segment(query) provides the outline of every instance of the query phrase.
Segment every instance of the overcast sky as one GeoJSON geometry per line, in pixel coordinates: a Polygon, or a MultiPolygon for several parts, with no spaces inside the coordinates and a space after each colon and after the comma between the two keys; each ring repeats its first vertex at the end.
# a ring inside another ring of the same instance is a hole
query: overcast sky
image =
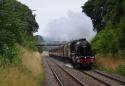
{"type": "Polygon", "coordinates": [[[37,11],[33,12],[36,14],[36,19],[39,25],[39,29],[37,33],[34,34],[38,34],[44,36],[42,37],[50,38],[54,40],[68,40],[80,38],[85,37],[89,40],[90,40],[94,37],[95,33],[92,29],[93,29],[92,23],[89,17],[88,17],[83,13],[82,12],[82,8],[81,8],[87,0],[18,0],[27,5],[30,9],[35,10],[37,11]]]}

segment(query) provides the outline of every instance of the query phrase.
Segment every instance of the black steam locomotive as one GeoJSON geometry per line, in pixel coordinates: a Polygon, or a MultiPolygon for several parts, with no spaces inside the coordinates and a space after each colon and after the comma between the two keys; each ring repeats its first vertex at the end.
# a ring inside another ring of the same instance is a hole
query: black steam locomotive
{"type": "Polygon", "coordinates": [[[87,40],[85,39],[78,39],[80,40],[75,40],[65,44],[64,45],[57,48],[53,49],[49,51],[49,55],[52,56],[65,57],[71,59],[69,60],[73,60],[71,61],[76,65],[80,65],[78,66],[89,68],[90,69],[91,68],[94,61],[95,61],[95,57],[91,49],[91,47],[87,40]]]}

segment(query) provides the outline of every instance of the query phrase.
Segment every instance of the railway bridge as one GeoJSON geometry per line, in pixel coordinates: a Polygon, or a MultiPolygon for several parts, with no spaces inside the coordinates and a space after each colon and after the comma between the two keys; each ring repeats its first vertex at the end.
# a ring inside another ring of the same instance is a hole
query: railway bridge
{"type": "Polygon", "coordinates": [[[51,44],[47,43],[49,44],[46,43],[41,43],[43,44],[38,44],[36,45],[39,51],[40,52],[49,50],[62,45],[65,45],[61,43],[55,44],[57,43],[53,44],[49,43],[51,44]]]}
{"type": "Polygon", "coordinates": [[[39,47],[46,46],[59,46],[64,44],[38,44],[35,46],[41,46],[39,47]]]}

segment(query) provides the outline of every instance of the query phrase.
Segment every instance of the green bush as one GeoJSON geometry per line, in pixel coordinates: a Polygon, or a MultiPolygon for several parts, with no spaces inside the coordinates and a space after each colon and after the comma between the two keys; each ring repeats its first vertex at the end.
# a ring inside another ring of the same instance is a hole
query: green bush
{"type": "Polygon", "coordinates": [[[117,69],[117,71],[116,72],[121,75],[124,75],[125,77],[125,65],[120,65],[117,69]]]}
{"type": "Polygon", "coordinates": [[[3,67],[1,66],[5,67],[6,65],[15,64],[13,65],[18,65],[22,62],[21,61],[17,54],[18,54],[18,49],[15,47],[9,47],[6,49],[4,49],[3,53],[0,54],[0,66],[3,67]]]}
{"type": "Polygon", "coordinates": [[[5,65],[14,63],[18,63],[20,62],[18,56],[17,58],[18,50],[16,47],[16,44],[19,44],[25,47],[26,47],[36,50],[35,43],[35,39],[33,37],[33,32],[36,32],[38,29],[38,25],[35,19],[35,17],[32,13],[32,12],[26,5],[22,4],[16,0],[2,0],[1,2],[0,0],[0,5],[3,5],[1,6],[0,7],[0,65],[5,65]]]}
{"type": "Polygon", "coordinates": [[[92,42],[92,46],[95,52],[96,51],[98,53],[105,54],[120,55],[118,54],[125,56],[124,54],[125,46],[125,7],[124,9],[125,5],[125,1],[123,0],[100,0],[102,1],[98,0],[90,0],[81,8],[83,8],[83,12],[85,12],[92,20],[94,27],[94,28],[97,32],[97,34],[95,38],[94,38],[92,42]]]}
{"type": "Polygon", "coordinates": [[[108,54],[112,54],[113,55],[117,53],[119,49],[119,36],[118,38],[119,32],[117,30],[111,29],[114,27],[112,26],[114,25],[110,24],[105,28],[107,29],[105,29],[99,33],[97,35],[95,38],[94,40],[93,38],[92,44],[93,50],[97,52],[97,53],[108,54]]]}

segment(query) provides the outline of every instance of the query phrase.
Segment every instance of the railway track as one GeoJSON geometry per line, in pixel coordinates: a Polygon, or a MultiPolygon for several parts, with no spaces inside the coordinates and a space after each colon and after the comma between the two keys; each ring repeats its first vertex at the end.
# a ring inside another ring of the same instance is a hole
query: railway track
{"type": "Polygon", "coordinates": [[[125,79],[123,80],[121,79],[108,74],[97,70],[94,70],[92,71],[101,75],[109,78],[116,81],[125,85],[125,79]]]}
{"type": "Polygon", "coordinates": [[[63,84],[56,73],[55,71],[54,73],[54,71],[50,65],[48,64],[53,74],[56,79],[57,83],[58,81],[59,86],[65,86],[63,84]]]}
{"type": "Polygon", "coordinates": [[[81,72],[89,76],[90,77],[91,77],[96,80],[108,86],[112,86],[110,85],[104,81],[99,79],[96,77],[84,71],[81,72]]]}
{"type": "Polygon", "coordinates": [[[52,70],[53,71],[57,74],[53,75],[56,77],[58,76],[58,82],[60,82],[63,84],[59,86],[69,86],[69,85],[76,86],[125,86],[125,82],[124,78],[123,80],[120,79],[107,74],[108,73],[104,73],[100,71],[94,70],[88,71],[78,70],[66,67],[65,65],[64,67],[65,64],[52,58],[50,58],[48,59],[52,62],[50,63],[48,62],[52,70]],[[60,74],[61,73],[62,73],[61,71],[65,72],[66,74],[69,78],[67,79],[65,79],[62,81],[60,77],[56,71],[59,71],[59,70],[52,68],[52,64],[55,68],[56,67],[60,69],[60,74]],[[69,81],[66,81],[70,78],[72,78],[72,81],[70,82],[77,82],[77,85],[73,85],[73,83],[71,83],[68,85],[64,85],[63,82],[63,81],[67,82],[69,81]],[[79,82],[79,85],[78,84],[79,82]]]}
{"type": "Polygon", "coordinates": [[[100,82],[108,86],[125,86],[125,81],[123,81],[108,75],[104,73],[100,72],[96,70],[92,71],[80,71],[83,73],[87,75],[100,82]]]}
{"type": "Polygon", "coordinates": [[[73,75],[68,72],[63,68],[59,65],[53,61],[51,59],[51,63],[48,59],[47,61],[49,66],[52,72],[56,79],[59,84],[59,86],[71,86],[69,85],[76,86],[87,86],[85,84],[78,79],[73,76],[73,75]],[[63,76],[62,77],[62,75],[63,75],[63,76]]]}

